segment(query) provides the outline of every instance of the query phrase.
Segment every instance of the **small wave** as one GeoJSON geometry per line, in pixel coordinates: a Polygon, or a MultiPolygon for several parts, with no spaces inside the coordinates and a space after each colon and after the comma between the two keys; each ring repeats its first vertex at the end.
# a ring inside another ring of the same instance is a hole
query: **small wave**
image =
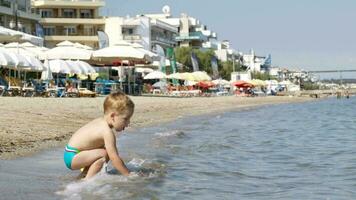
{"type": "Polygon", "coordinates": [[[145,179],[158,178],[156,177],[162,176],[163,172],[164,164],[151,163],[144,159],[134,158],[127,162],[127,166],[131,172],[128,177],[120,175],[120,173],[109,163],[104,165],[103,169],[94,177],[88,180],[81,180],[69,183],[64,189],[56,192],[56,194],[61,196],[65,199],[82,199],[82,195],[87,193],[102,196],[109,191],[112,191],[113,186],[118,185],[125,184],[129,184],[133,182],[141,182],[145,179]]]}
{"type": "Polygon", "coordinates": [[[178,130],[173,130],[175,131],[163,132],[159,132],[154,134],[155,136],[162,137],[169,137],[173,136],[182,137],[186,134],[182,131],[178,130]]]}

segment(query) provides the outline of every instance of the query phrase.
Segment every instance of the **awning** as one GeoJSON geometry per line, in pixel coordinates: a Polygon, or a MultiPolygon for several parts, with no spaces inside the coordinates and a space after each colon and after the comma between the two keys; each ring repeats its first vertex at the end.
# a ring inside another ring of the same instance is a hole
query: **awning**
{"type": "Polygon", "coordinates": [[[38,46],[43,46],[44,39],[43,38],[28,34],[23,32],[10,29],[0,26],[0,40],[3,42],[25,42],[27,41],[38,46]]]}

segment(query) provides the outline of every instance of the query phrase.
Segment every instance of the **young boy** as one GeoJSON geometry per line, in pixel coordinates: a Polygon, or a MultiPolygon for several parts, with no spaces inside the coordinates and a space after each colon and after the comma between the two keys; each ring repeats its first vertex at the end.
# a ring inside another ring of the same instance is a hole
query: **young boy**
{"type": "Polygon", "coordinates": [[[86,173],[85,179],[88,179],[98,173],[106,162],[110,159],[114,167],[122,174],[126,176],[129,175],[129,171],[120,157],[116,145],[116,138],[115,133],[124,130],[129,125],[131,116],[133,115],[134,109],[134,104],[130,98],[120,91],[107,96],[104,102],[104,116],[93,120],[76,131],[69,141],[65,148],[64,157],[64,161],[67,167],[72,170],[77,170],[83,168],[86,173]]]}

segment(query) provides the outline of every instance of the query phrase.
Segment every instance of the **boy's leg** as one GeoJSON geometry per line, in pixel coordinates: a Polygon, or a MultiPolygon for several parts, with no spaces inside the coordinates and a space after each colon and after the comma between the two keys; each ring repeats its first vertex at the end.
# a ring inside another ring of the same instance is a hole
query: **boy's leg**
{"type": "Polygon", "coordinates": [[[75,155],[72,161],[71,165],[71,169],[75,170],[80,169],[84,167],[88,167],[90,166],[96,161],[102,158],[104,158],[104,161],[107,157],[107,153],[105,149],[95,149],[91,150],[88,150],[79,152],[77,155],[75,155]]]}

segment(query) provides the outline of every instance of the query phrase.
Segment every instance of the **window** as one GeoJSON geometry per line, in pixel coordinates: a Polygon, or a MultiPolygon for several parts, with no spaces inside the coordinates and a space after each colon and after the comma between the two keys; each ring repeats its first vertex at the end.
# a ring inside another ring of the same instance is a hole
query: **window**
{"type": "Polygon", "coordinates": [[[91,11],[92,10],[80,10],[80,18],[92,18],[91,11]]]}
{"type": "Polygon", "coordinates": [[[93,36],[94,35],[94,31],[93,27],[84,27],[84,31],[83,31],[85,36],[93,36]]]}
{"type": "Polygon", "coordinates": [[[43,27],[43,29],[44,35],[48,36],[55,35],[55,28],[53,27],[43,27]]]}
{"type": "Polygon", "coordinates": [[[53,17],[53,10],[47,9],[45,9],[41,11],[41,14],[42,18],[49,18],[53,17]]]}
{"type": "Polygon", "coordinates": [[[73,9],[64,9],[63,12],[63,17],[66,18],[75,18],[75,10],[73,9]]]}
{"type": "Polygon", "coordinates": [[[67,35],[71,35],[76,34],[76,27],[70,26],[68,27],[64,27],[64,34],[67,35]]]}

